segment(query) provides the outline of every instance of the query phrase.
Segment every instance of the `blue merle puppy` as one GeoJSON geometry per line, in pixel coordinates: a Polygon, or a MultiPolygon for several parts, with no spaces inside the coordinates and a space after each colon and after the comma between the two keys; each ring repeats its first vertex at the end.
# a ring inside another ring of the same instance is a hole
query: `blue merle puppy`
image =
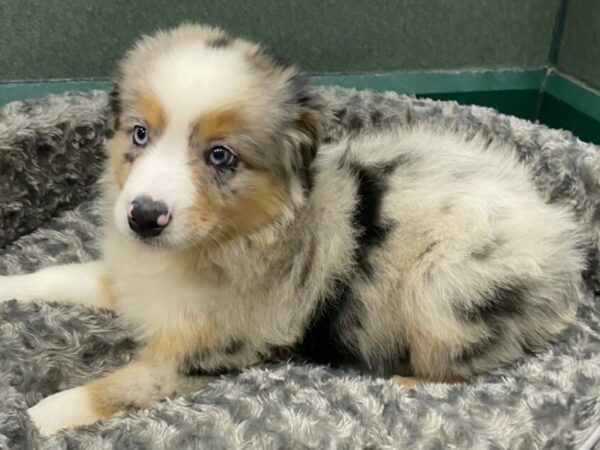
{"type": "Polygon", "coordinates": [[[299,68],[282,62],[262,47],[209,27],[188,25],[142,38],[122,61],[112,102],[117,118],[115,134],[106,145],[109,158],[103,182],[106,223],[102,259],[91,263],[53,267],[32,274],[0,279],[0,300],[58,300],[114,309],[145,345],[133,363],[88,384],[52,395],[28,410],[43,434],[108,418],[122,409],[144,407],[158,400],[199,389],[216,374],[241,369],[281,356],[296,355],[318,363],[352,365],[379,376],[399,375],[397,382],[458,382],[519,359],[526,351],[543,347],[574,318],[583,263],[577,227],[568,210],[543,203],[511,150],[449,130],[413,127],[351,137],[332,145],[319,145],[319,115],[306,92],[299,68]]]}

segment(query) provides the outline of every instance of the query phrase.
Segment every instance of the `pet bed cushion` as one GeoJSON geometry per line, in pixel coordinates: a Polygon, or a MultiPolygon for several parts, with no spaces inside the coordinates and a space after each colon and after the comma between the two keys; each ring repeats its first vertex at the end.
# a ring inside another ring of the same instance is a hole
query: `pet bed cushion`
{"type": "MultiPolygon", "coordinates": [[[[226,375],[194,394],[159,402],[147,409],[120,413],[112,419],[86,427],[67,429],[49,438],[41,438],[25,410],[51,393],[85,383],[130,361],[138,345],[110,312],[79,306],[11,301],[0,304],[0,448],[76,448],[97,449],[120,448],[517,448],[576,448],[588,439],[600,421],[600,293],[597,249],[600,229],[600,149],[575,139],[571,134],[499,114],[490,109],[383,94],[330,87],[314,89],[324,106],[325,124],[324,141],[336,141],[346,134],[396,125],[436,123],[514,145],[544,200],[568,205],[575,212],[588,238],[587,296],[578,309],[578,321],[543,352],[474,379],[470,384],[445,385],[425,384],[409,390],[383,380],[320,366],[285,363],[258,366],[236,375],[226,375]]],[[[102,142],[110,131],[106,92],[100,91],[89,93],[75,93],[10,104],[0,109],[0,275],[26,273],[53,264],[93,260],[99,256],[98,236],[102,219],[95,204],[99,192],[95,186],[104,161],[102,142]]]]}

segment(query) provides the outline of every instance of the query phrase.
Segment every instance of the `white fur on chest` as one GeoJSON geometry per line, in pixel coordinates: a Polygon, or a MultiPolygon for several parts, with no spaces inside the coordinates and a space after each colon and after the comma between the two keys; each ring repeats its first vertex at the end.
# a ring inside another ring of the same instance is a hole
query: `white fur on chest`
{"type": "Polygon", "coordinates": [[[133,326],[143,340],[161,331],[175,330],[192,322],[200,326],[208,323],[214,309],[214,304],[222,291],[200,274],[191,273],[188,269],[180,264],[168,253],[151,249],[145,249],[138,244],[114,236],[105,243],[105,260],[117,311],[127,324],[133,326]]]}
{"type": "MultiPolygon", "coordinates": [[[[259,283],[255,286],[249,286],[247,281],[238,283],[231,277],[217,271],[195,266],[169,253],[144,247],[109,231],[109,237],[104,244],[104,258],[118,313],[140,338],[145,340],[158,333],[175,333],[191,326],[198,328],[206,327],[218,330],[221,339],[225,341],[229,338],[242,339],[261,348],[266,342],[284,345],[294,341],[301,329],[302,321],[293,317],[306,315],[302,308],[292,306],[296,299],[293,290],[274,279],[269,283],[259,283]]],[[[244,267],[248,264],[240,262],[244,267]]]]}

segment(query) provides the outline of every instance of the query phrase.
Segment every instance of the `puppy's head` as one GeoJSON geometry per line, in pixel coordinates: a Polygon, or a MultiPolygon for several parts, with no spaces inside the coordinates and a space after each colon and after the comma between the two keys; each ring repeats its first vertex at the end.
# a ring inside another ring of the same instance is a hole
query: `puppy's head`
{"type": "Polygon", "coordinates": [[[173,30],[142,38],[122,61],[116,86],[111,96],[113,110],[117,117],[115,134],[108,144],[110,159],[109,176],[116,189],[114,209],[115,225],[120,232],[149,244],[174,247],[203,246],[249,234],[290,215],[304,200],[304,191],[310,184],[308,168],[315,156],[317,147],[317,122],[300,71],[294,66],[285,64],[260,46],[240,39],[235,39],[214,28],[187,25],[173,30]]]}

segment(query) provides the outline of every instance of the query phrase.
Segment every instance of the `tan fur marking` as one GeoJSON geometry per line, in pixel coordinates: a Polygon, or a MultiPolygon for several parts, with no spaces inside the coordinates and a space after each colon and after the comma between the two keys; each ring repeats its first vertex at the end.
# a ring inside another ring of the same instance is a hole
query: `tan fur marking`
{"type": "Polygon", "coordinates": [[[140,405],[130,405],[123,401],[126,396],[127,391],[132,385],[135,386],[135,379],[140,371],[146,371],[148,366],[145,362],[137,361],[129,364],[113,373],[89,383],[83,387],[89,395],[91,400],[92,406],[98,416],[98,420],[105,419],[126,408],[140,405]]]}
{"type": "Polygon", "coordinates": [[[137,103],[138,109],[143,119],[148,127],[154,130],[160,130],[164,128],[166,124],[166,115],[160,103],[152,96],[146,94],[140,96],[137,103]]]}
{"type": "Polygon", "coordinates": [[[109,309],[114,310],[116,309],[116,300],[112,292],[110,284],[110,280],[106,277],[101,277],[99,280],[102,298],[102,306],[109,309]]]}
{"type": "MultiPolygon", "coordinates": [[[[144,407],[148,403],[154,400],[158,400],[179,391],[188,389],[185,382],[175,382],[169,372],[174,367],[187,356],[193,355],[204,348],[217,346],[218,340],[218,334],[210,326],[199,326],[194,323],[180,323],[177,329],[166,331],[154,336],[140,353],[139,359],[118,370],[113,373],[92,382],[84,387],[90,395],[92,405],[99,419],[107,418],[122,410],[133,407],[144,407]],[[163,384],[156,381],[163,379],[163,384]]],[[[197,384],[193,379],[190,383],[197,384]]]]}
{"type": "Polygon", "coordinates": [[[223,109],[202,115],[196,124],[195,131],[204,142],[208,142],[221,139],[231,134],[244,132],[247,128],[247,120],[240,111],[233,109],[223,109]]]}
{"type": "Polygon", "coordinates": [[[255,181],[252,191],[244,195],[237,197],[223,208],[222,213],[227,219],[220,231],[221,235],[226,238],[230,238],[253,231],[263,226],[272,220],[280,214],[284,204],[284,200],[283,187],[281,182],[267,172],[254,171],[255,181]]]}
{"type": "Polygon", "coordinates": [[[203,350],[217,346],[219,335],[211,326],[204,324],[199,324],[188,320],[187,323],[179,323],[177,328],[169,330],[165,330],[154,336],[142,352],[142,359],[150,361],[180,360],[203,350]]]}
{"type": "Polygon", "coordinates": [[[206,185],[205,175],[201,174],[197,169],[193,169],[196,173],[196,184],[199,194],[195,207],[190,209],[188,216],[188,227],[206,227],[210,224],[217,224],[211,232],[212,237],[219,242],[229,240],[256,230],[271,221],[280,214],[285,203],[284,189],[280,181],[265,171],[252,171],[252,183],[248,188],[247,192],[241,192],[228,199],[223,200],[216,194],[211,191],[211,187],[206,185]]]}
{"type": "Polygon", "coordinates": [[[416,386],[425,382],[425,381],[419,378],[411,377],[405,377],[396,375],[392,377],[392,381],[395,383],[407,388],[412,388],[416,386]]]}
{"type": "Polygon", "coordinates": [[[306,112],[302,114],[302,115],[298,122],[298,126],[302,129],[308,138],[308,142],[302,144],[301,149],[303,156],[304,162],[307,167],[312,163],[316,156],[319,138],[319,128],[318,121],[314,114],[306,112]]]}

